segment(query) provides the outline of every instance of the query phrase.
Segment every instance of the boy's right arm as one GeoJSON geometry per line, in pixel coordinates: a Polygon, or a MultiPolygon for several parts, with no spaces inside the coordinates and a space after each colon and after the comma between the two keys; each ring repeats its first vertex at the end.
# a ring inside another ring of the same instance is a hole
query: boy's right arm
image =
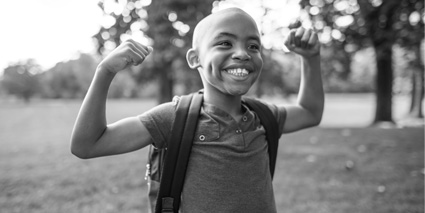
{"type": "Polygon", "coordinates": [[[71,152],[76,156],[84,159],[124,153],[136,150],[150,144],[150,135],[145,127],[137,117],[126,118],[112,124],[107,125],[105,112],[107,95],[109,87],[115,75],[120,71],[131,65],[137,65],[143,62],[144,58],[153,50],[132,40],[129,40],[124,42],[108,55],[98,66],[95,75],[81,107],[75,123],[71,138],[71,152]]]}

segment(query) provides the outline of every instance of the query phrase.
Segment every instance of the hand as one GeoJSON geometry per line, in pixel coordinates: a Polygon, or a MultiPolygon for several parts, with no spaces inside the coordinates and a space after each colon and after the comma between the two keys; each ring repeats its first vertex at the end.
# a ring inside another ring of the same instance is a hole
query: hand
{"type": "Polygon", "coordinates": [[[301,28],[291,30],[284,43],[285,45],[289,50],[298,54],[305,57],[310,57],[315,56],[320,54],[320,42],[319,42],[317,33],[315,32],[311,29],[304,29],[303,27],[299,27],[301,28]]]}
{"type": "Polygon", "coordinates": [[[152,47],[143,45],[131,39],[129,39],[121,44],[115,49],[105,58],[101,61],[98,67],[106,70],[114,74],[115,74],[129,66],[132,65],[136,66],[142,63],[145,59],[152,51],[152,47]]]}

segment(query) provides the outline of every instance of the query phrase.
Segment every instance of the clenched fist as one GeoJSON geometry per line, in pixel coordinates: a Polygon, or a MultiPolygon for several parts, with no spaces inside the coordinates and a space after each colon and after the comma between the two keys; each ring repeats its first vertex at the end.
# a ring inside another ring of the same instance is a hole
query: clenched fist
{"type": "Polygon", "coordinates": [[[129,39],[121,44],[104,58],[99,64],[98,68],[104,69],[110,72],[115,74],[131,65],[137,66],[143,62],[147,56],[151,53],[153,49],[149,46],[145,46],[131,39],[129,39]]]}
{"type": "Polygon", "coordinates": [[[284,43],[285,45],[289,50],[298,54],[305,57],[310,57],[315,56],[320,54],[320,42],[319,42],[317,33],[315,32],[311,29],[306,29],[302,27],[299,27],[301,28],[291,30],[284,43]]]}

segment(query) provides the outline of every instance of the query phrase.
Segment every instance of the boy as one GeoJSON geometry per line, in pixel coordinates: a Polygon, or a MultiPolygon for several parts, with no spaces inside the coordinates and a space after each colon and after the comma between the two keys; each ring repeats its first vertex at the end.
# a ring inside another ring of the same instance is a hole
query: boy
{"type": "MultiPolygon", "coordinates": [[[[195,28],[192,47],[187,53],[187,60],[190,67],[199,71],[204,87],[204,100],[187,170],[180,210],[184,212],[276,212],[264,129],[260,124],[258,117],[241,102],[241,96],[247,93],[260,74],[263,63],[261,56],[261,45],[260,36],[255,22],[246,12],[232,7],[210,15],[201,21],[195,28]]],[[[158,148],[165,148],[175,114],[175,103],[171,102],[160,105],[141,115],[124,119],[110,125],[106,125],[105,112],[105,105],[108,87],[116,73],[128,66],[140,64],[152,49],[130,40],[120,45],[100,63],[76,121],[72,137],[72,153],[81,158],[89,158],[130,152],[144,147],[152,143],[158,148]]],[[[275,115],[282,133],[291,132],[320,124],[324,102],[320,68],[320,46],[316,32],[300,28],[291,32],[284,44],[292,51],[302,56],[302,76],[298,104],[293,106],[281,106],[269,105],[275,115]]]]}

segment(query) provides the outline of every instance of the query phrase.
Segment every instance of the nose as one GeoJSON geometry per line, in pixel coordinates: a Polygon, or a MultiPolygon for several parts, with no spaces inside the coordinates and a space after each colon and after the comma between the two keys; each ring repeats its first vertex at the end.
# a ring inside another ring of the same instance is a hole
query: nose
{"type": "Polygon", "coordinates": [[[237,47],[234,52],[232,56],[233,59],[237,60],[246,61],[251,59],[251,57],[248,53],[246,49],[243,47],[237,47]]]}

